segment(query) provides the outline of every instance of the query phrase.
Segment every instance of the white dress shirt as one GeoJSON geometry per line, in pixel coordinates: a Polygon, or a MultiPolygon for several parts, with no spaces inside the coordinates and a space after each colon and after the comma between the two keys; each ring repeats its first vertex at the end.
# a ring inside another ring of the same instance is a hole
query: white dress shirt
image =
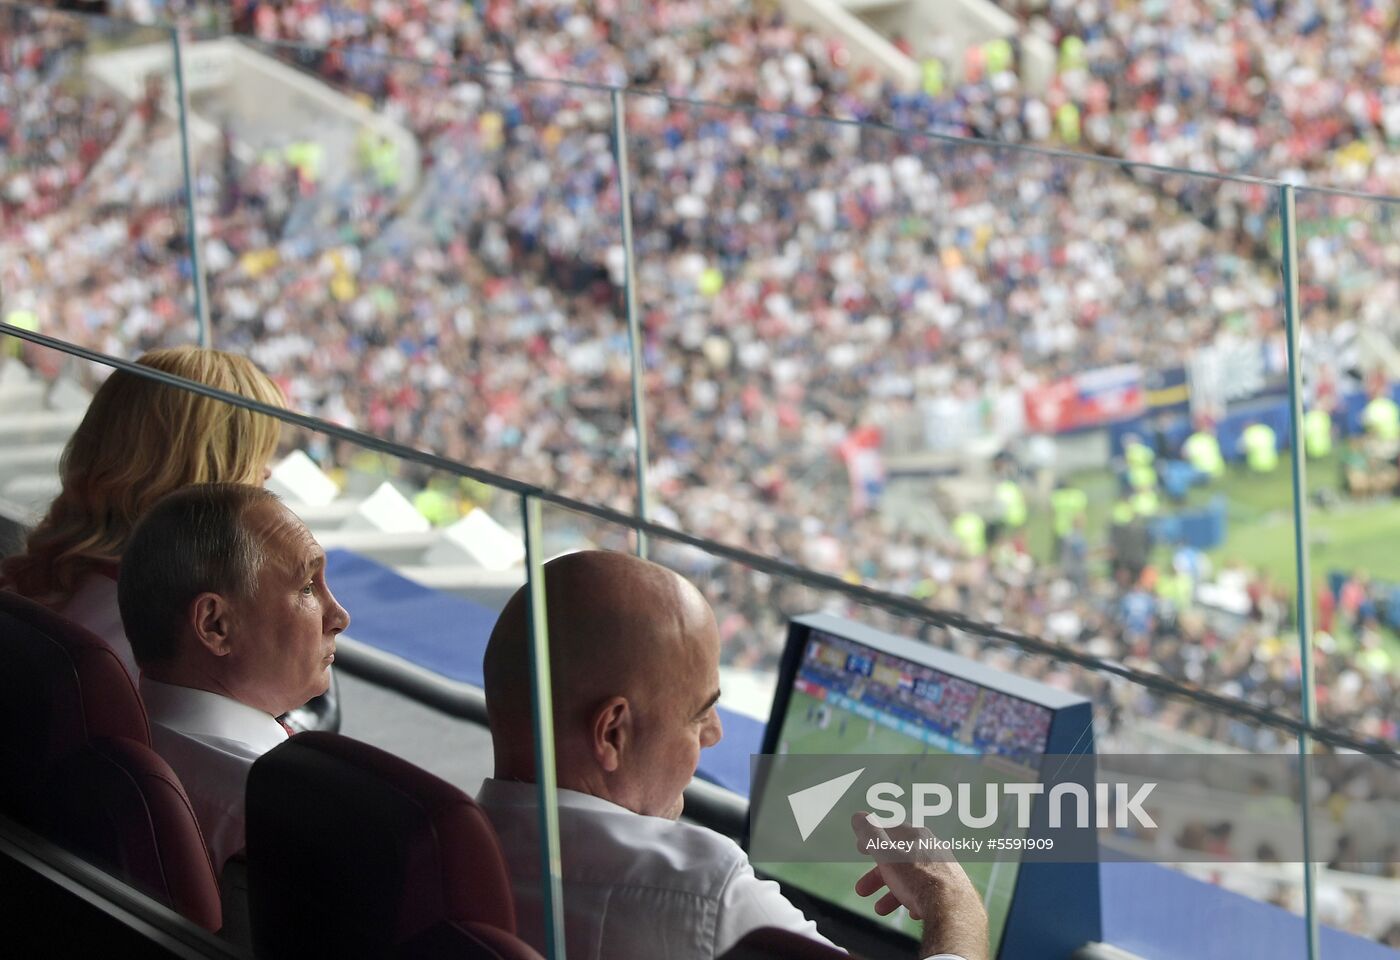
{"type": "MultiPolygon", "coordinates": [[[[622,960],[663,957],[669,960],[712,960],[757,927],[782,927],[827,943],[812,922],[783,897],[776,882],[757,879],[742,849],[729,838],[700,826],[638,814],[594,796],[561,789],[558,793],[566,951],[571,960],[622,960]]],[[[498,832],[511,876],[520,936],[538,950],[544,950],[544,924],[537,835],[537,797],[535,785],[488,778],[477,797],[498,832]]]]}
{"type": "MultiPolygon", "coordinates": [[[[777,883],[756,877],[743,850],[729,838],[698,825],[638,814],[603,799],[562,788],[558,793],[566,951],[571,960],[622,960],[663,957],[673,960],[710,960],[723,954],[753,929],[776,926],[833,946],[782,894],[777,883]]],[[[487,778],[476,797],[497,830],[511,876],[519,935],[538,950],[544,951],[544,924],[538,836],[537,786],[487,778]]],[[[963,960],[951,954],[940,954],[927,960],[963,960]]]]}
{"type": "Polygon", "coordinates": [[[117,582],[113,576],[94,572],[84,577],[72,597],[56,611],[63,617],[84,627],[102,639],[119,658],[134,683],[138,680],[139,670],[121,620],[117,594],[117,582]]]}
{"type": "Polygon", "coordinates": [[[275,718],[253,707],[212,692],[161,683],[143,676],[139,684],[150,721],[153,747],[177,774],[189,797],[217,873],[221,874],[226,860],[245,847],[245,793],[248,770],[261,755],[287,739],[287,732],[275,718]]]}

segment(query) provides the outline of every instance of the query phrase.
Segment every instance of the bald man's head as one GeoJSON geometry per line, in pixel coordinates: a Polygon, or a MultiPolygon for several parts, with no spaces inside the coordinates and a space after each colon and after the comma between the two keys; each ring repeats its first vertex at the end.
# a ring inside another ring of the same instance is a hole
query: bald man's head
{"type": "MultiPolygon", "coordinates": [[[[700,749],[718,740],[721,733],[713,705],[718,696],[718,632],[708,603],[692,584],[664,567],[621,553],[587,551],[559,557],[544,566],[556,741],[560,786],[600,796],[641,813],[675,817],[680,813],[680,792],[693,774],[700,749]]],[[[488,712],[495,745],[497,777],[534,780],[527,588],[523,587],[508,601],[491,635],[484,666],[488,712]]]]}

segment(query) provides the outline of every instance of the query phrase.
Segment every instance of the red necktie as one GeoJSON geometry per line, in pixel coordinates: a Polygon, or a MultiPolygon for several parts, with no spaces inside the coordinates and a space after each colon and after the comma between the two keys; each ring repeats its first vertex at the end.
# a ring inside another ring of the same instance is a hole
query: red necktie
{"type": "Polygon", "coordinates": [[[291,726],[279,719],[277,722],[286,732],[289,738],[295,735],[296,731],[291,726]]]}

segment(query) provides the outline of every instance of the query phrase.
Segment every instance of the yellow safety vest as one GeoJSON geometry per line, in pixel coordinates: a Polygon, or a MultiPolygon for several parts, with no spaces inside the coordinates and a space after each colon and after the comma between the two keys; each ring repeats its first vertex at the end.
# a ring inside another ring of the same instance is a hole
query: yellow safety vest
{"type": "Polygon", "coordinates": [[[1192,434],[1183,446],[1183,453],[1186,459],[1196,470],[1213,478],[1218,478],[1225,473],[1225,463],[1218,440],[1214,434],[1203,430],[1192,434]]]}
{"type": "Polygon", "coordinates": [[[1003,522],[1009,527],[1018,528],[1026,524],[1028,513],[1025,496],[1016,483],[1007,480],[999,483],[996,489],[996,497],[1003,509],[1003,522]]]}
{"type": "Polygon", "coordinates": [[[1255,424],[1245,429],[1242,436],[1248,465],[1255,473],[1270,473],[1277,467],[1279,459],[1275,432],[1265,424],[1255,424]]]}
{"type": "MultiPolygon", "coordinates": [[[[29,331],[37,331],[39,326],[38,316],[33,312],[25,309],[16,308],[5,315],[4,319],[7,324],[29,331]]],[[[10,356],[19,357],[25,342],[13,336],[6,336],[2,338],[5,342],[5,353],[10,356]]]]}
{"type": "Polygon", "coordinates": [[[986,533],[985,522],[981,516],[970,512],[964,512],[956,517],[952,524],[952,531],[972,557],[980,557],[986,553],[986,533]]]}
{"type": "Polygon", "coordinates": [[[1160,507],[1160,499],[1154,489],[1145,489],[1134,494],[1131,499],[1131,508],[1139,516],[1147,517],[1156,515],[1160,507]]]}
{"type": "Polygon", "coordinates": [[[1140,442],[1135,441],[1127,444],[1124,449],[1124,456],[1127,463],[1131,466],[1151,466],[1155,461],[1156,454],[1151,448],[1140,442]]]}
{"type": "Polygon", "coordinates": [[[1307,456],[1313,459],[1325,458],[1331,454],[1333,445],[1332,434],[1332,417],[1327,411],[1320,409],[1312,409],[1304,415],[1304,443],[1307,456]]]}
{"type": "Polygon", "coordinates": [[[1076,145],[1080,142],[1080,114],[1078,108],[1075,104],[1067,102],[1060,106],[1056,112],[1056,120],[1060,138],[1065,144],[1076,145]]]}
{"type": "Polygon", "coordinates": [[[434,526],[445,526],[457,519],[455,505],[450,497],[438,490],[431,488],[426,488],[414,495],[413,506],[434,526]]]}
{"type": "Polygon", "coordinates": [[[1011,69],[1013,58],[1013,51],[1009,42],[1003,38],[996,38],[987,42],[983,48],[985,66],[989,77],[1011,69]]]}
{"type": "Polygon", "coordinates": [[[1082,68],[1085,64],[1085,44],[1081,38],[1072,35],[1064,38],[1061,43],[1059,53],[1059,71],[1066,72],[1082,68]]]}
{"type": "Polygon", "coordinates": [[[1385,441],[1400,440],[1400,407],[1387,396],[1381,395],[1370,401],[1363,411],[1363,422],[1367,430],[1371,431],[1379,439],[1385,441]]]}
{"type": "Polygon", "coordinates": [[[940,96],[944,90],[944,67],[941,61],[933,57],[922,62],[922,87],[925,94],[930,97],[940,96]]]}
{"type": "Polygon", "coordinates": [[[1154,467],[1149,464],[1131,466],[1128,471],[1129,484],[1133,489],[1138,491],[1155,489],[1158,483],[1157,473],[1154,467]]]}
{"type": "Polygon", "coordinates": [[[1087,513],[1088,499],[1086,492],[1077,488],[1066,487],[1052,491],[1050,499],[1054,518],[1053,522],[1055,535],[1062,538],[1069,535],[1073,530],[1076,518],[1087,513]]]}

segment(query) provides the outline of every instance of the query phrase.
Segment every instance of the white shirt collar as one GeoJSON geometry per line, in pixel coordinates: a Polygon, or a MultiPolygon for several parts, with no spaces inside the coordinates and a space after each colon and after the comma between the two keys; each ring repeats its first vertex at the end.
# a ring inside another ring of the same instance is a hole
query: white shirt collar
{"type": "Polygon", "coordinates": [[[208,691],[162,683],[143,675],[140,679],[140,691],[151,721],[188,736],[220,738],[242,742],[261,752],[269,750],[288,739],[288,733],[274,717],[258,709],[228,697],[208,691]]]}
{"type": "MultiPolygon", "coordinates": [[[[539,789],[538,784],[492,778],[486,778],[477,794],[478,802],[485,806],[532,806],[538,803],[539,789]]],[[[557,805],[561,808],[570,808],[642,816],[625,807],[596,796],[560,787],[557,792],[557,805]]]]}

